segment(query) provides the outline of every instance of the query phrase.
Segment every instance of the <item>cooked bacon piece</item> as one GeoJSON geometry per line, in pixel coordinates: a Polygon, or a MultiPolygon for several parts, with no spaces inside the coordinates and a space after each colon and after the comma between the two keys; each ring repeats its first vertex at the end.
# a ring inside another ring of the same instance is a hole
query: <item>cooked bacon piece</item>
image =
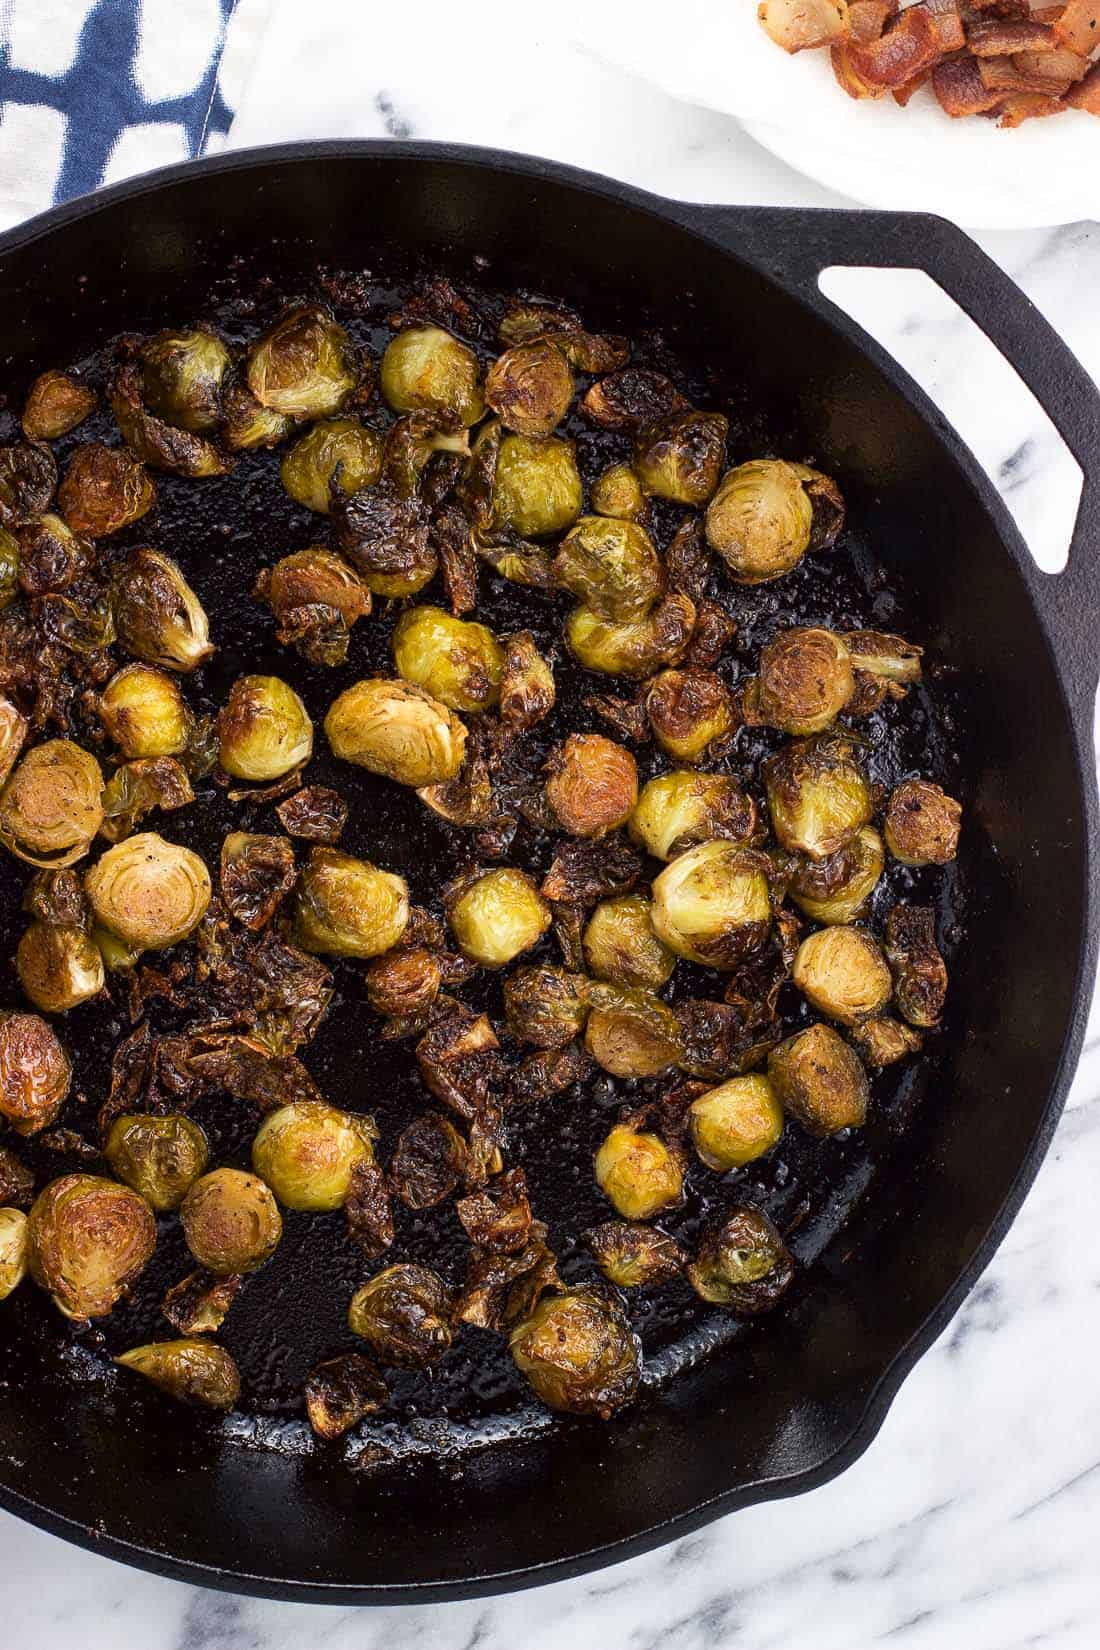
{"type": "Polygon", "coordinates": [[[857,100],[880,98],[885,95],[885,88],[870,84],[857,72],[852,60],[852,53],[855,48],[846,45],[832,48],[830,54],[835,77],[840,85],[849,96],[857,100]]]}
{"type": "MultiPolygon", "coordinates": [[[[931,80],[933,70],[927,69],[903,86],[895,89],[892,94],[894,100],[900,107],[905,107],[915,94],[931,80]]],[[[853,710],[854,700],[846,708],[846,714],[858,714],[858,710],[853,710]]],[[[876,708],[883,695],[878,695],[875,704],[872,708],[876,708]]],[[[863,678],[869,682],[872,678],[863,678]]]]}
{"type": "Polygon", "coordinates": [[[850,29],[847,0],[763,0],[758,9],[758,19],[771,39],[789,53],[793,54],[808,48],[818,47],[848,39],[850,29]]]}
{"type": "Polygon", "coordinates": [[[895,26],[879,40],[865,45],[847,47],[847,54],[851,67],[858,79],[871,86],[889,90],[903,85],[937,62],[942,55],[939,32],[936,21],[925,4],[916,4],[903,12],[895,26]]]}
{"type": "Polygon", "coordinates": [[[927,7],[935,22],[942,53],[952,52],[963,49],[966,43],[966,35],[959,7],[959,0],[924,0],[927,7]]]}
{"type": "Polygon", "coordinates": [[[882,35],[887,23],[897,12],[896,0],[853,0],[849,7],[850,37],[854,44],[868,44],[879,39],[882,35]]]}
{"type": "Polygon", "coordinates": [[[1100,116],[1100,62],[1092,67],[1081,81],[1070,89],[1065,98],[1066,106],[1083,111],[1095,116],[1100,116]]]}
{"type": "Polygon", "coordinates": [[[1014,55],[1012,61],[1018,71],[1040,82],[1049,83],[1067,82],[1072,84],[1082,79],[1090,67],[1088,60],[1079,54],[1064,48],[1059,47],[1049,52],[1022,52],[1014,55]]]}
{"type": "Polygon", "coordinates": [[[1019,51],[1042,52],[1054,51],[1056,43],[1054,33],[1050,26],[1028,20],[1009,21],[995,20],[972,23],[967,31],[966,44],[971,54],[980,58],[1007,56],[1019,51]]]}
{"type": "Polygon", "coordinates": [[[1057,97],[1069,89],[1070,81],[1053,82],[1041,80],[1034,76],[1022,73],[1010,59],[1005,58],[979,59],[978,66],[983,82],[991,90],[1006,94],[1020,94],[1037,95],[1052,98],[1057,97]]]}
{"type": "Polygon", "coordinates": [[[954,119],[990,112],[999,108],[1005,93],[987,88],[980,74],[977,61],[969,56],[938,64],[932,71],[933,89],[944,111],[954,119]]]}
{"type": "Polygon", "coordinates": [[[1002,106],[998,125],[1003,128],[1015,128],[1027,120],[1066,112],[1068,106],[1057,97],[1032,93],[1015,93],[1008,96],[1002,106]]]}
{"type": "Polygon", "coordinates": [[[1060,17],[1052,23],[1052,31],[1056,42],[1088,58],[1100,45],[1100,0],[1069,0],[1060,17]]]}

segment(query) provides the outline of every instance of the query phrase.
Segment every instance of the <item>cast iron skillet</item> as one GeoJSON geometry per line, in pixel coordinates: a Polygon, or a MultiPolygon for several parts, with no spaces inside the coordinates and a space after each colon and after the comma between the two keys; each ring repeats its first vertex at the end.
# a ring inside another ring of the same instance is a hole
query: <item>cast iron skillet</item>
{"type": "Polygon", "coordinates": [[[807,1490],[840,1472],[870,1444],[903,1377],[957,1308],[1004,1236],[1053,1134],[1081,1043],[1097,952],[1096,797],[1092,749],[1100,532],[1100,403],[1087,376],[1033,307],[963,234],[935,219],[904,215],[687,206],[541,161],[413,143],[307,144],[236,154],[162,172],[58,210],[0,239],[0,348],[13,388],[40,365],[75,358],[111,333],[199,311],[231,258],[287,281],[317,265],[368,267],[396,247],[462,264],[488,257],[494,284],[529,282],[594,304],[617,292],[631,309],[671,315],[783,437],[786,451],[812,453],[842,484],[852,513],[889,565],[919,592],[923,641],[959,669],[969,843],[985,887],[951,983],[957,1034],[937,1092],[916,1112],[898,1168],[877,1178],[790,1308],[610,1424],[552,1423],[448,1463],[427,1457],[377,1475],[356,1476],[326,1453],[241,1449],[159,1401],[103,1402],[42,1314],[0,1314],[0,1375],[23,1375],[0,1389],[0,1505],[79,1544],[181,1579],[270,1596],[333,1602],[407,1602],[491,1592],[570,1575],[651,1547],[741,1505],[807,1490]],[[1054,420],[1085,473],[1084,493],[1067,572],[1054,579],[1039,573],[993,489],[940,415],[897,366],[818,292],[818,272],[833,264],[922,267],[952,294],[1008,356],[1054,420]]]}

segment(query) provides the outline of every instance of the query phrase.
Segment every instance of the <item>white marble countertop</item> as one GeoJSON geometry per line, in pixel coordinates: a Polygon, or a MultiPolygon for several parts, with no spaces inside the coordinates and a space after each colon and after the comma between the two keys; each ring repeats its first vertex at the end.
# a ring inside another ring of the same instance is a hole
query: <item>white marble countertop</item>
{"type": "MultiPolygon", "coordinates": [[[[895,1650],[1090,1650],[1100,1642],[1100,1411],[1095,1392],[1100,1350],[1100,1223],[1094,1218],[1100,1145],[1100,1004],[1083,1061],[1050,1156],[1000,1252],[952,1324],[907,1380],[873,1447],[847,1474],[810,1495],[741,1512],[665,1549],[586,1578],[502,1599],[404,1609],[346,1611],[236,1599],[133,1572],[0,1515],[0,1593],[14,1641],[30,1650],[185,1650],[396,1650],[415,1644],[419,1650],[558,1650],[567,1642],[586,1650],[865,1650],[888,1643],[895,1650]]],[[[454,74],[456,40],[405,14],[388,29],[372,18],[362,51],[333,48],[335,23],[353,28],[344,0],[282,1],[275,11],[232,138],[241,144],[284,137],[396,135],[483,142],[551,155],[684,198],[788,204],[843,204],[765,155],[729,119],[676,104],[549,36],[538,41],[537,71],[488,86],[485,70],[454,74]],[[291,10],[300,76],[285,75],[291,10]]],[[[844,277],[846,304],[908,365],[971,443],[996,479],[1045,566],[1064,558],[1076,489],[1075,468],[1012,374],[1000,371],[970,324],[910,276],[844,277]]],[[[981,236],[1100,379],[1100,229],[1085,224],[1058,231],[981,236]]]]}

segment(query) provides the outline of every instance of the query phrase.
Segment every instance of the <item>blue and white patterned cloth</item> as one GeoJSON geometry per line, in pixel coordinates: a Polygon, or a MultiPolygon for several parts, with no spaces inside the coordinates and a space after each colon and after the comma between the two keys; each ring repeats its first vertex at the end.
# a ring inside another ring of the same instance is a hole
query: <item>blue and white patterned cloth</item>
{"type": "Polygon", "coordinates": [[[0,0],[0,225],[7,226],[51,205],[131,174],[197,155],[224,142],[232,117],[231,99],[239,88],[267,0],[0,0]],[[247,35],[253,35],[226,52],[231,33],[247,35]],[[227,88],[227,58],[232,58],[235,88],[227,88]]]}

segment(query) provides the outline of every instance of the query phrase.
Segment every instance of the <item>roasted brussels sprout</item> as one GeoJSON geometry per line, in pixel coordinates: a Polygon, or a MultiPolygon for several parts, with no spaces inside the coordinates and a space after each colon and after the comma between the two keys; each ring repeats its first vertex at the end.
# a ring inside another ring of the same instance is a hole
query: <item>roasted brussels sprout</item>
{"type": "Polygon", "coordinates": [[[383,438],[378,432],[365,426],[356,419],[346,417],[319,421],[290,448],[281,461],[280,474],[287,493],[298,503],[318,513],[328,514],[333,486],[349,496],[377,483],[382,470],[383,438]]]}
{"type": "Polygon", "coordinates": [[[439,607],[427,605],[410,607],[400,618],[393,633],[393,651],[396,668],[403,679],[416,685],[453,710],[476,713],[489,709],[498,701],[504,658],[503,649],[485,625],[456,618],[439,607]]]}
{"type": "Polygon", "coordinates": [[[177,944],[192,932],[204,916],[211,897],[211,880],[203,860],[190,849],[167,841],[151,831],[132,836],[108,850],[85,874],[85,890],[98,924],[130,946],[139,950],[159,950],[177,944]]]}
{"type": "Polygon", "coordinates": [[[591,506],[596,515],[621,520],[634,520],[640,516],[644,508],[645,498],[641,485],[634,471],[627,464],[616,464],[608,467],[592,484],[590,491],[591,506]]]}
{"type": "Polygon", "coordinates": [[[600,674],[620,675],[635,680],[644,680],[664,666],[677,664],[686,651],[695,625],[696,609],[689,598],[677,592],[671,592],[642,618],[628,622],[619,622],[604,618],[583,605],[575,608],[566,622],[565,635],[570,649],[583,668],[600,674]]]}
{"type": "Polygon", "coordinates": [[[19,593],[20,547],[18,538],[6,529],[0,526],[0,610],[6,609],[19,593]]]}
{"type": "Polygon", "coordinates": [[[113,1121],[104,1146],[104,1155],[115,1175],[141,1195],[155,1212],[164,1213],[178,1209],[189,1189],[206,1170],[209,1158],[207,1139],[201,1128],[186,1116],[176,1113],[163,1115],[131,1113],[119,1116],[113,1121]]]}
{"type": "Polygon", "coordinates": [[[265,782],[283,777],[309,760],[313,749],[313,726],[300,696],[280,677],[248,675],[238,678],[218,719],[219,761],[223,770],[238,779],[265,782]]]}
{"type": "Polygon", "coordinates": [[[706,1301],[748,1316],[772,1309],[793,1280],[794,1261],[776,1228],[763,1212],[746,1204],[734,1208],[721,1226],[705,1235],[695,1260],[687,1266],[687,1276],[697,1294],[706,1301]]]}
{"type": "Polygon", "coordinates": [[[339,411],[358,384],[359,364],[356,350],[346,331],[319,306],[304,305],[288,310],[252,345],[247,358],[246,375],[248,390],[263,407],[296,420],[325,418],[339,411]]]}
{"type": "Polygon", "coordinates": [[[18,858],[36,866],[57,868],[70,865],[86,854],[103,820],[103,775],[94,756],[68,739],[53,739],[34,747],[22,757],[0,795],[0,841],[18,858]]]}
{"type": "Polygon", "coordinates": [[[922,679],[921,658],[924,650],[893,634],[869,630],[857,630],[844,633],[843,640],[849,651],[855,676],[855,692],[849,708],[849,715],[867,715],[888,698],[899,700],[904,698],[910,685],[922,679]]]}
{"type": "Polygon", "coordinates": [[[232,374],[225,384],[223,396],[224,424],[221,437],[231,452],[273,447],[286,438],[294,428],[295,420],[282,413],[261,405],[237,374],[232,374]]]}
{"type": "Polygon", "coordinates": [[[417,788],[442,783],[457,777],[466,749],[466,728],[459,718],[448,708],[419,687],[403,682],[374,678],[357,682],[333,702],[325,718],[325,733],[335,756],[401,783],[417,788]]]}
{"type": "Polygon", "coordinates": [[[201,603],[174,560],[149,547],[133,550],[115,570],[111,586],[112,606],[120,644],[135,657],[149,664],[184,673],[193,671],[213,654],[207,618],[201,603]]]}
{"type": "Polygon", "coordinates": [[[676,965],[676,957],[657,936],[653,927],[649,900],[640,893],[601,902],[591,916],[583,934],[584,955],[590,973],[597,978],[621,987],[636,987],[655,992],[669,980],[676,965]]]}
{"type": "Polygon", "coordinates": [[[586,992],[590,1006],[585,1031],[585,1048],[602,1068],[617,1077],[639,1078],[657,1075],[675,1065],[682,1054],[682,1040],[676,1016],[659,998],[645,990],[612,986],[605,983],[590,983],[586,992]]]}
{"type": "Polygon", "coordinates": [[[832,1028],[816,1023],[784,1041],[768,1055],[768,1078],[784,1110],[812,1134],[824,1136],[864,1124],[868,1101],[867,1077],[860,1060],[832,1028]]]}
{"type": "Polygon", "coordinates": [[[418,1022],[437,998],[442,982],[442,972],[437,955],[425,947],[413,946],[378,957],[368,969],[365,976],[368,1001],[375,1012],[400,1022],[418,1022]]]}
{"type": "Polygon", "coordinates": [[[373,1162],[373,1143],[378,1133],[370,1117],[346,1112],[321,1102],[301,1101],[267,1113],[253,1141],[251,1154],[254,1171],[269,1185],[285,1208],[317,1212],[335,1210],[344,1204],[351,1189],[354,1171],[359,1164],[373,1162]]]}
{"type": "Polygon", "coordinates": [[[164,331],[147,340],[140,350],[142,389],[145,402],[151,412],[169,424],[192,433],[209,434],[219,426],[222,414],[222,387],[230,362],[229,352],[220,338],[207,331],[196,329],[180,332],[164,331]]]}
{"type": "Polygon", "coordinates": [[[0,693],[0,788],[5,783],[25,743],[28,731],[28,721],[9,700],[0,693]]]}
{"type": "Polygon", "coordinates": [[[317,1365],[307,1377],[304,1388],[307,1416],[313,1432],[323,1439],[332,1440],[342,1436],[367,1416],[381,1409],[388,1400],[388,1390],[384,1379],[369,1359],[355,1353],[345,1353],[317,1365]]]}
{"type": "Polygon", "coordinates": [[[502,967],[535,945],[550,926],[552,914],[529,877],[515,867],[500,867],[470,873],[449,890],[445,900],[449,924],[461,951],[473,961],[487,967],[502,967]]]}
{"type": "Polygon", "coordinates": [[[143,1198],[132,1189],[99,1176],[72,1173],[50,1182],[37,1197],[28,1217],[28,1267],[37,1285],[49,1292],[58,1308],[69,1318],[89,1319],[108,1315],[154,1254],[157,1227],[151,1210],[143,1198]]]}
{"type": "Polygon", "coordinates": [[[515,1362],[543,1403],[555,1410],[584,1415],[593,1414],[606,1419],[634,1398],[640,1377],[641,1347],[621,1306],[602,1289],[588,1286],[542,1297],[531,1313],[512,1330],[508,1344],[515,1362]]]}
{"type": "Polygon", "coordinates": [[[451,1301],[449,1291],[434,1270],[415,1264],[392,1265],[371,1277],[354,1295],[348,1308],[348,1324],[353,1333],[365,1340],[381,1363],[400,1368],[421,1369],[437,1361],[449,1348],[452,1338],[450,1322],[451,1301]]]}
{"type": "Polygon", "coordinates": [[[776,635],[761,652],[757,677],[751,688],[747,706],[751,719],[793,735],[806,736],[822,732],[831,727],[852,696],[855,685],[851,658],[843,638],[824,628],[794,627],[776,635]]]}
{"type": "Polygon", "coordinates": [[[175,681],[165,673],[149,665],[137,663],[123,667],[112,676],[100,696],[98,710],[105,730],[128,760],[181,755],[186,750],[192,729],[193,720],[175,681]]]}
{"type": "Polygon", "coordinates": [[[323,606],[336,609],[349,628],[361,617],[371,612],[371,597],[355,570],[341,557],[321,546],[313,546],[305,550],[285,556],[262,576],[255,593],[268,603],[280,623],[287,623],[297,609],[323,606]]]}
{"type": "Polygon", "coordinates": [[[563,306],[518,302],[513,304],[500,322],[499,335],[504,344],[515,345],[541,339],[551,339],[575,368],[586,373],[608,373],[624,366],[629,358],[629,342],[618,335],[592,334],[585,329],[576,313],[563,306]]]}
{"type": "Polygon", "coordinates": [[[941,1018],[948,983],[946,966],[936,943],[934,908],[899,904],[889,914],[886,925],[885,950],[893,973],[895,998],[900,1011],[910,1024],[922,1028],[933,1028],[941,1018]]]}
{"type": "Polygon", "coordinates": [[[540,438],[508,433],[500,443],[493,492],[493,526],[498,529],[510,529],[524,538],[541,538],[564,531],[580,517],[584,498],[572,441],[551,437],[540,438]]]}
{"type": "Polygon", "coordinates": [[[581,409],[588,418],[602,428],[620,431],[630,431],[672,414],[690,410],[690,403],[666,376],[650,369],[631,367],[613,373],[593,384],[583,398],[581,409]]]}
{"type": "Polygon", "coordinates": [[[619,1124],[612,1129],[596,1153],[594,1167],[597,1184],[621,1215],[630,1220],[646,1220],[681,1197],[683,1184],[683,1163],[679,1156],[657,1135],[619,1124]]]}
{"type": "Polygon", "coordinates": [[[637,766],[634,757],[622,746],[598,734],[572,734],[552,756],[548,764],[552,774],[545,787],[546,800],[561,827],[572,835],[597,839],[626,823],[638,800],[637,766]]]}
{"type": "Polygon", "coordinates": [[[232,462],[219,447],[201,435],[180,428],[156,416],[144,403],[141,369],[133,358],[122,361],[114,376],[109,394],[111,408],[126,445],[135,456],[150,467],[193,478],[225,475],[232,467],[232,462]]]}
{"type": "Polygon", "coordinates": [[[9,1147],[0,1144],[0,1203],[6,1206],[26,1208],[33,1202],[34,1174],[9,1147]]]}
{"type": "Polygon", "coordinates": [[[508,349],[490,367],[485,380],[485,401],[508,429],[524,436],[535,437],[550,435],[569,410],[575,387],[569,364],[561,350],[548,339],[540,339],[508,349]]]}
{"type": "Polygon", "coordinates": [[[297,879],[293,848],[285,838],[267,834],[231,832],[223,839],[220,858],[220,878],[222,898],[230,915],[254,932],[263,930],[297,879]]]}
{"type": "Polygon", "coordinates": [[[451,414],[465,427],[479,423],[485,409],[477,358],[473,351],[442,328],[430,325],[403,328],[387,345],[380,366],[380,386],[386,402],[398,413],[425,410],[451,414]]]}
{"type": "Polygon", "coordinates": [[[174,757],[141,758],[124,764],[116,769],[103,791],[104,820],[99,833],[109,842],[117,842],[129,835],[146,815],[154,810],[173,811],[194,802],[194,794],[185,767],[174,757]]]}
{"type": "Polygon", "coordinates": [[[815,541],[814,484],[833,485],[810,469],[778,460],[755,460],[727,471],[708,507],[705,525],[707,543],[722,559],[732,577],[739,583],[752,584],[772,581],[792,571],[815,541]]]}
{"type": "Polygon", "coordinates": [[[723,415],[696,411],[684,411],[659,418],[641,427],[635,441],[634,468],[646,493],[686,505],[701,506],[709,500],[717,487],[725,455],[728,421],[723,415]]]}
{"type": "Polygon", "coordinates": [[[551,567],[557,584],[572,593],[593,612],[616,621],[630,621],[643,618],[663,592],[664,574],[658,554],[645,530],[636,523],[594,515],[582,517],[562,541],[551,567]]]}
{"type": "Polygon", "coordinates": [[[78,447],[70,458],[58,492],[58,502],[61,513],[73,531],[94,539],[110,535],[142,518],[154,504],[156,496],[154,484],[142,464],[124,448],[110,448],[98,443],[88,443],[78,447]]]}
{"type": "Polygon", "coordinates": [[[60,371],[48,370],[37,377],[29,389],[22,415],[23,434],[31,441],[46,441],[58,439],[77,427],[91,412],[97,403],[95,393],[88,386],[60,371]]]}
{"type": "Polygon", "coordinates": [[[664,751],[678,761],[693,763],[703,760],[712,745],[734,731],[735,723],[732,699],[722,679],[711,671],[695,669],[680,670],[671,669],[660,672],[653,680],[646,695],[645,706],[649,724],[658,743],[664,751]]]}
{"type": "Polygon", "coordinates": [[[717,839],[697,844],[671,861],[652,883],[652,923],[659,938],[678,955],[707,966],[730,970],[762,944],[772,923],[771,896],[764,857],[731,841],[717,839]]]}
{"type": "Polygon", "coordinates": [[[539,652],[530,632],[522,631],[510,636],[505,644],[500,684],[499,712],[502,722],[511,728],[526,729],[535,725],[545,717],[554,706],[556,694],[554,676],[550,665],[539,652]]]}
{"type": "Polygon", "coordinates": [[[630,1222],[608,1221],[584,1233],[585,1240],[600,1270],[610,1282],[622,1288],[654,1286],[670,1281],[682,1272],[685,1258],[674,1238],[655,1228],[630,1222]]]}
{"type": "Polygon", "coordinates": [[[114,1362],[140,1374],[174,1399],[193,1405],[227,1411],[233,1408],[240,1394],[240,1375],[234,1359],[225,1349],[209,1341],[195,1338],[183,1338],[136,1347],[118,1356],[114,1362]]]}
{"type": "Polygon", "coordinates": [[[21,527],[18,534],[18,583],[22,593],[32,598],[66,590],[87,573],[93,556],[92,541],[75,534],[61,517],[52,513],[46,513],[21,527]]]}
{"type": "Polygon", "coordinates": [[[734,1077],[693,1100],[688,1112],[693,1143],[701,1160],[713,1169],[723,1172],[745,1165],[766,1153],[778,1142],[783,1130],[783,1111],[768,1078],[759,1073],[734,1077]]]}
{"type": "Polygon", "coordinates": [[[319,954],[368,958],[380,955],[399,941],[409,921],[409,895],[404,879],[331,847],[314,847],[299,879],[294,905],[293,926],[294,941],[306,951],[319,954]]]}
{"type": "Polygon", "coordinates": [[[922,1039],[918,1031],[886,1014],[879,1014],[861,1022],[850,1029],[849,1035],[866,1065],[876,1069],[881,1069],[919,1052],[922,1046],[922,1039]]]}
{"type": "Polygon", "coordinates": [[[962,810],[959,803],[945,793],[939,785],[919,779],[908,779],[898,785],[891,794],[885,815],[884,832],[886,846],[891,855],[901,863],[911,867],[948,864],[956,857],[962,810]]]}
{"type": "Polygon", "coordinates": [[[282,1236],[282,1223],[275,1197],[264,1181],[254,1175],[232,1168],[220,1168],[201,1176],[189,1188],[180,1207],[180,1219],[188,1247],[199,1264],[218,1276],[254,1272],[272,1256],[282,1236]]]}
{"type": "Polygon", "coordinates": [[[537,965],[517,970],[504,984],[504,1007],[509,1029],[518,1040],[542,1049],[563,1047],[581,1033],[589,1013],[583,977],[549,965],[537,965]]]}
{"type": "Polygon", "coordinates": [[[6,1299],[22,1281],[27,1272],[27,1217],[22,1211],[7,1207],[0,1207],[0,1301],[6,1299]]]}
{"type": "Polygon", "coordinates": [[[0,524],[6,528],[16,528],[33,520],[48,509],[57,483],[57,465],[51,450],[44,444],[25,442],[0,447],[0,524]]]}
{"type": "Polygon", "coordinates": [[[696,843],[721,838],[738,843],[748,843],[757,830],[756,808],[734,779],[725,775],[679,770],[648,780],[628,823],[631,837],[657,859],[671,860],[696,843]]]}
{"type": "Polygon", "coordinates": [[[97,946],[83,927],[34,921],[25,931],[16,950],[16,969],[24,994],[38,1008],[47,1013],[62,1013],[98,995],[105,983],[103,960],[97,946]]]}
{"type": "Polygon", "coordinates": [[[891,974],[877,942],[866,931],[847,925],[835,925],[818,930],[802,941],[795,958],[793,973],[794,983],[813,1006],[828,1017],[849,1025],[880,1011],[889,999],[891,992],[891,974]]]}
{"type": "Polygon", "coordinates": [[[821,735],[787,745],[764,762],[765,788],[773,829],[780,844],[789,851],[801,851],[814,860],[826,860],[849,842],[871,820],[873,801],[867,778],[856,760],[853,743],[839,735],[821,735]]]}
{"type": "Polygon", "coordinates": [[[790,897],[808,917],[821,924],[849,923],[864,910],[883,872],[885,857],[882,839],[873,827],[864,826],[843,846],[827,859],[802,861],[795,873],[790,888],[790,897]]]}

